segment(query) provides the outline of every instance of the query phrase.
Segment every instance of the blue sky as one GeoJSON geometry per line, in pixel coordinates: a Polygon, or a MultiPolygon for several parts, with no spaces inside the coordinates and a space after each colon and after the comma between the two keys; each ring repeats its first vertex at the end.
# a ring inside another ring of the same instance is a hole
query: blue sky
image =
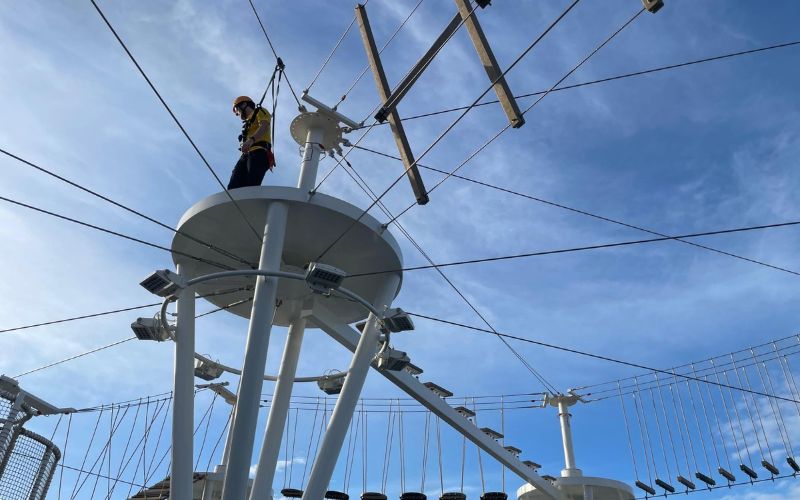
{"type": "MultiPolygon", "coordinates": [[[[679,234],[798,220],[796,201],[800,179],[794,166],[800,150],[797,47],[788,48],[551,94],[529,113],[524,128],[508,131],[459,171],[463,175],[668,234],[679,234]]],[[[794,333],[796,276],[673,242],[449,268],[445,272],[497,330],[659,367],[670,367],[794,333]]],[[[1,147],[171,225],[195,202],[219,188],[88,2],[0,4],[0,113],[1,147]]],[[[236,158],[237,119],[229,111],[233,96],[260,94],[275,62],[246,1],[102,2],[101,7],[224,182],[236,158]]],[[[4,203],[0,204],[0,237],[6,279],[0,280],[0,329],[153,302],[137,282],[153,269],[172,266],[169,254],[4,203]]],[[[432,194],[430,204],[412,209],[399,220],[436,263],[642,238],[643,233],[450,178],[432,194]]],[[[795,40],[800,5],[787,1],[769,3],[674,0],[656,15],[644,14],[569,79],[566,84],[795,40]]],[[[395,340],[432,379],[460,396],[539,392],[542,388],[494,336],[461,330],[419,319],[416,331],[395,340]]],[[[169,390],[171,346],[131,342],[21,378],[25,388],[62,406],[85,407],[169,390]]],[[[583,0],[507,77],[516,94],[546,89],[640,8],[637,0],[583,0]]],[[[258,6],[295,90],[305,89],[352,18],[353,3],[305,1],[258,6]]],[[[169,247],[172,234],[2,155],[2,195],[169,247]]],[[[0,334],[0,372],[12,375],[131,336],[128,324],[144,311],[0,334]]],[[[489,84],[466,34],[459,31],[399,106],[404,117],[471,103],[489,84]]],[[[619,407],[611,400],[583,406],[573,411],[579,464],[587,474],[632,480],[619,407]]],[[[569,2],[501,2],[477,13],[502,67],[507,67],[569,2]]],[[[399,81],[455,12],[448,0],[426,0],[382,55],[390,83],[399,81]]],[[[512,345],[560,390],[634,374],[629,368],[524,344],[512,345]]],[[[481,327],[481,321],[433,270],[407,272],[396,305],[412,311],[481,327]]],[[[563,465],[555,411],[519,410],[508,416],[506,435],[555,476],[563,465]]],[[[497,105],[474,109],[421,162],[449,171],[506,124],[497,105]]],[[[799,269],[796,227],[697,239],[700,243],[790,269],[799,269]]],[[[309,93],[326,103],[334,104],[367,64],[358,34],[351,31],[309,93]]],[[[217,313],[198,322],[198,349],[230,364],[241,364],[246,322],[217,313]]],[[[264,184],[295,185],[299,150],[286,131],[297,110],[284,82],[278,103],[275,146],[279,166],[264,184]]],[[[298,372],[304,375],[346,367],[350,356],[315,329],[307,334],[298,372]]],[[[378,193],[402,172],[399,162],[356,150],[347,159],[378,193]]],[[[378,44],[382,45],[417,2],[371,1],[367,7],[378,44]]],[[[457,115],[449,114],[406,122],[411,147],[419,155],[457,115]]],[[[379,103],[370,73],[365,76],[338,109],[359,122],[379,103]]],[[[701,494],[707,498],[768,499],[800,494],[789,482],[701,494]]],[[[339,167],[320,190],[366,208],[369,200],[339,167]]],[[[387,126],[373,129],[361,144],[393,155],[397,152],[387,126]]],[[[383,199],[393,214],[402,211],[414,198],[405,180],[383,199]]],[[[374,373],[364,392],[369,397],[403,397],[374,373]]],[[[275,329],[267,369],[275,372],[286,332],[275,329]]],[[[395,229],[407,266],[427,263],[395,229]]],[[[497,488],[499,466],[484,464],[497,488]]],[[[422,170],[429,187],[442,177],[422,170]]],[[[498,412],[486,412],[485,421],[499,425],[498,412]]],[[[456,478],[458,463],[447,464],[448,479],[456,478]]],[[[315,387],[300,387],[297,394],[319,395],[315,387]]],[[[328,158],[319,165],[323,174],[335,164],[328,158]]]]}

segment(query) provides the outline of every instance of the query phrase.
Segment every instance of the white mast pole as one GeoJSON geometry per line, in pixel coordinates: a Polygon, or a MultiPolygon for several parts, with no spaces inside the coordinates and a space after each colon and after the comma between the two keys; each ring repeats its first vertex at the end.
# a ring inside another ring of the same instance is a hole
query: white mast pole
{"type": "MultiPolygon", "coordinates": [[[[231,434],[230,447],[223,490],[222,500],[243,500],[246,495],[262,386],[278,285],[278,278],[261,276],[256,279],[255,292],[249,325],[245,357],[238,393],[231,434]]],[[[279,271],[283,249],[288,207],[283,203],[273,201],[268,208],[259,264],[259,270],[279,271]]]]}
{"type": "MultiPolygon", "coordinates": [[[[318,500],[323,498],[329,484],[357,403],[364,385],[367,374],[378,347],[378,318],[371,312],[367,321],[355,350],[344,384],[334,409],[323,441],[313,466],[303,500],[318,500]]],[[[388,280],[375,303],[376,309],[381,310],[390,306],[399,285],[399,276],[395,276],[388,280]]]]}
{"type": "MultiPolygon", "coordinates": [[[[195,325],[195,287],[187,287],[179,291],[177,303],[177,325],[175,337],[174,376],[174,397],[172,421],[172,471],[170,477],[171,499],[176,500],[192,500],[193,482],[194,377],[195,325]]],[[[183,273],[179,263],[177,269],[178,274],[183,273]]]]}
{"type": "Polygon", "coordinates": [[[286,344],[266,426],[258,466],[249,500],[261,500],[269,498],[279,455],[283,432],[288,414],[291,395],[307,318],[303,316],[294,320],[290,326],[287,336],[286,344]]]}
{"type": "Polygon", "coordinates": [[[575,460],[570,418],[569,407],[573,405],[580,400],[579,396],[571,394],[567,395],[560,394],[560,395],[548,397],[549,405],[558,407],[558,413],[561,429],[562,439],[565,461],[565,468],[561,472],[561,477],[575,477],[582,476],[582,471],[577,468],[575,460]]]}
{"type": "Polygon", "coordinates": [[[308,130],[304,152],[301,164],[301,169],[298,181],[297,187],[306,192],[309,192],[315,188],[318,168],[321,152],[320,144],[323,143],[325,133],[323,128],[311,126],[308,130]]]}

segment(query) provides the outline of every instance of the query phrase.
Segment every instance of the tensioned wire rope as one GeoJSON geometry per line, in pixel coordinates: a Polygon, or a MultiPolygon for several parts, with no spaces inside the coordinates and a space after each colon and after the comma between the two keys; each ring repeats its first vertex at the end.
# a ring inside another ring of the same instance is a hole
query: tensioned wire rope
{"type": "MultiPolygon", "coordinates": [[[[444,272],[439,269],[428,254],[422,248],[410,234],[401,224],[397,223],[396,225],[410,242],[431,265],[433,265],[437,272],[455,292],[467,305],[490,329],[494,330],[494,328],[472,302],[461,291],[444,272]]],[[[553,385],[539,372],[518,352],[507,342],[502,337],[498,337],[501,341],[545,389],[556,394],[557,391],[553,385]]],[[[347,165],[356,177],[352,176],[349,171],[345,170],[366,194],[370,198],[375,199],[375,193],[347,160],[343,158],[347,165]]],[[[377,199],[379,208],[391,218],[391,214],[385,205],[377,199]]]]}
{"type": "MultiPolygon", "coordinates": [[[[739,368],[755,366],[762,362],[779,361],[784,358],[794,356],[800,354],[800,346],[788,346],[780,349],[777,354],[766,353],[756,362],[739,363],[739,368]]],[[[584,393],[579,388],[573,390],[581,393],[587,398],[587,402],[596,402],[611,398],[614,395],[606,395],[615,390],[611,388],[597,391],[584,393]]],[[[714,359],[709,360],[710,366],[696,371],[707,378],[711,373],[721,369],[727,370],[731,366],[731,362],[719,364],[719,365],[713,363],[714,359]]],[[[635,384],[621,385],[625,391],[622,395],[627,395],[640,392],[635,389],[635,384]]],[[[648,382],[643,384],[644,390],[653,388],[659,384],[656,382],[648,382]]],[[[652,374],[645,373],[632,378],[646,376],[652,374]]],[[[609,383],[618,383],[626,379],[620,379],[609,383]]],[[[670,368],[670,370],[674,370],[678,368],[670,368]]],[[[661,384],[666,386],[671,384],[661,384]]],[[[699,376],[692,374],[696,377],[699,376]]]]}
{"type": "MultiPolygon", "coordinates": [[[[83,315],[61,319],[38,323],[3,329],[0,332],[4,333],[39,327],[92,318],[147,308],[162,305],[163,301],[154,303],[118,309],[97,313],[83,315]]],[[[245,288],[215,292],[209,294],[199,295],[198,298],[204,298],[212,296],[224,295],[231,293],[249,290],[249,286],[245,288]]],[[[196,317],[201,317],[207,315],[232,307],[242,301],[238,301],[230,305],[219,307],[215,309],[199,315],[196,317]]],[[[244,301],[253,300],[251,299],[244,299],[244,301]]]]}
{"type": "MultiPolygon", "coordinates": [[[[392,34],[378,51],[378,55],[381,55],[382,53],[394,39],[413,15],[422,3],[424,0],[419,0],[406,17],[395,30],[392,34]]],[[[346,99],[349,94],[363,77],[369,69],[370,65],[366,65],[344,93],[342,95],[338,103],[334,107],[334,109],[346,99]]],[[[366,6],[368,2],[366,2],[362,5],[366,6]]]]}
{"type": "MultiPolygon", "coordinates": [[[[466,115],[473,108],[470,106],[445,128],[412,164],[407,167],[402,174],[398,177],[363,211],[359,217],[322,252],[317,260],[322,257],[346,235],[393,187],[433,149],[466,115]]],[[[575,0],[536,38],[531,43],[514,61],[511,65],[496,78],[491,83],[472,104],[477,104],[487,93],[493,89],[495,84],[520,62],[577,4],[581,0],[575,0]]],[[[352,152],[359,143],[374,127],[377,122],[377,119],[350,149],[347,154],[352,152]]],[[[335,165],[317,185],[314,190],[315,192],[341,162],[335,165]]],[[[458,31],[454,30],[444,43],[458,31]]],[[[477,5],[469,12],[472,16],[477,5]]],[[[466,21],[462,17],[459,27],[466,21]]],[[[424,66],[419,69],[418,73],[428,67],[424,66]]],[[[437,54],[445,44],[442,44],[436,52],[437,54]]]]}
{"type": "MultiPolygon", "coordinates": [[[[593,50],[550,88],[554,88],[560,84],[594,55],[604,47],[644,12],[645,8],[642,8],[593,50]]],[[[463,161],[455,169],[449,173],[432,188],[426,192],[430,193],[438,187],[496,139],[513,125],[509,123],[463,161]]],[[[322,252],[320,258],[338,243],[373,206],[384,196],[403,178],[401,174],[371,205],[322,252]]],[[[405,171],[403,175],[421,160],[444,135],[469,112],[471,108],[466,110],[440,135],[405,171]]],[[[526,49],[493,83],[500,79],[518,63],[535,45],[547,32],[549,28],[526,49]]],[[[576,5],[579,0],[575,0],[550,27],[552,27],[576,5]]],[[[523,116],[549,94],[545,93],[522,113],[523,116]]],[[[409,210],[410,206],[389,221],[389,223],[394,222],[402,215],[409,210]]],[[[490,86],[473,104],[478,102],[492,87],[490,86]]]]}
{"type": "Polygon", "coordinates": [[[48,210],[26,203],[3,196],[0,196],[0,200],[69,222],[86,227],[147,246],[168,252],[172,254],[180,255],[224,270],[233,270],[234,268],[228,265],[180,251],[176,250],[110,229],[94,224],[83,221],[48,210]]]}
{"type": "Polygon", "coordinates": [[[583,356],[645,370],[649,372],[654,372],[689,380],[731,389],[747,393],[794,403],[800,402],[794,399],[735,386],[701,379],[686,374],[674,373],[669,370],[650,367],[642,364],[571,348],[511,334],[496,332],[483,328],[438,318],[433,316],[411,312],[407,313],[412,316],[432,321],[478,332],[495,334],[506,338],[583,356]]]}
{"type": "MultiPolygon", "coordinates": [[[[530,257],[583,251],[659,242],[664,241],[734,233],[799,225],[800,221],[791,221],[791,222],[734,228],[696,233],[690,233],[676,236],[593,245],[518,254],[504,256],[465,260],[439,264],[435,266],[417,266],[397,269],[383,270],[351,275],[352,277],[365,276],[388,273],[405,272],[425,269],[474,264],[481,263],[530,257]]],[[[62,319],[10,328],[0,330],[1,333],[78,320],[101,316],[159,305],[160,303],[142,305],[62,319]]],[[[153,244],[95,226],[89,225],[89,227],[151,246],[168,251],[172,251],[164,247],[158,247],[153,244]]],[[[43,212],[51,215],[84,225],[88,224],[50,212],[43,212]]],[[[40,209],[27,205],[21,205],[36,210],[40,209]]],[[[13,203],[17,202],[0,197],[13,203]]]]}
{"type": "MultiPolygon", "coordinates": [[[[722,54],[714,56],[646,69],[603,78],[554,88],[549,92],[554,92],[573,89],[603,83],[675,69],[751,54],[800,45],[800,41],[792,41],[783,43],[771,45],[753,49],[722,54]]],[[[468,106],[461,106],[402,118],[405,121],[434,116],[467,109],[468,106]]],[[[514,96],[515,100],[544,94],[548,91],[537,91],[514,96]]],[[[499,100],[494,99],[477,103],[474,107],[479,107],[499,103],[499,100]]]]}
{"type": "Polygon", "coordinates": [[[23,158],[0,147],[0,153],[1,153],[39,171],[103,200],[126,211],[171,231],[176,234],[184,237],[202,245],[209,249],[227,257],[254,268],[258,267],[257,266],[235,254],[219,247],[166,224],[137,210],[125,205],[65,177],[23,158]]]}
{"type": "MultiPolygon", "coordinates": [[[[265,37],[271,51],[277,62],[280,59],[275,48],[263,23],[252,0],[248,0],[253,13],[265,37]]],[[[291,92],[298,106],[298,110],[303,108],[303,106],[300,102],[294,89],[287,75],[284,74],[285,78],[291,92]]]]}
{"type": "Polygon", "coordinates": [[[232,196],[224,184],[177,117],[161,95],[145,72],[116,31],[98,5],[95,0],[89,0],[108,28],[114,36],[156,96],[193,148],[209,171],[234,205],[244,221],[253,233],[255,238],[260,242],[261,237],[246,216],[236,200],[232,196]]]}
{"type": "MultiPolygon", "coordinates": [[[[453,174],[452,177],[512,195],[583,215],[600,220],[655,235],[665,237],[669,236],[660,232],[594,213],[520,192],[463,176],[453,174]]],[[[677,239],[676,241],[703,249],[749,262],[791,274],[800,275],[800,273],[778,266],[754,259],[693,242],[677,239]]],[[[401,161],[402,158],[360,146],[354,146],[355,148],[385,157],[401,161]]],[[[448,173],[443,170],[419,164],[418,167],[444,174],[448,173]]]]}
{"type": "Polygon", "coordinates": [[[369,276],[390,273],[405,272],[428,269],[491,262],[501,261],[540,256],[560,254],[619,247],[660,242],[674,240],[747,232],[766,229],[770,229],[800,225],[800,221],[789,221],[780,223],[766,224],[684,234],[680,235],[609,243],[540,251],[521,253],[511,255],[464,260],[434,265],[424,265],[351,274],[349,277],[369,276]]]}
{"type": "MultiPolygon", "coordinates": [[[[600,44],[596,47],[576,65],[566,73],[535,101],[520,113],[523,117],[528,113],[555,89],[559,85],[568,78],[598,52],[615,38],[620,33],[644,12],[646,8],[641,8],[615,31],[600,44]]],[[[478,148],[443,178],[436,183],[433,187],[426,191],[426,194],[430,194],[487,147],[498,138],[514,124],[508,123],[504,127],[478,148]]],[[[409,206],[398,214],[395,219],[399,218],[414,206],[409,206]]],[[[389,223],[394,222],[391,219],[389,223]]]]}
{"type": "MultiPolygon", "coordinates": [[[[759,344],[746,347],[741,349],[675,366],[670,368],[677,370],[699,364],[718,360],[722,360],[730,356],[748,352],[755,349],[769,346],[773,346],[774,350],[759,355],[759,359],[763,360],[765,356],[776,354],[791,349],[800,349],[800,342],[793,343],[778,349],[775,344],[792,339],[800,339],[797,334],[792,334],[787,336],[767,341],[759,344]]],[[[577,392],[613,384],[633,380],[636,376],[626,377],[593,384],[581,386],[574,388],[577,392]]],[[[720,370],[730,365],[730,362],[713,365],[720,370]]],[[[606,389],[608,390],[592,391],[592,394],[597,394],[605,392],[609,392],[614,389],[606,389]]],[[[714,370],[710,367],[698,370],[697,371],[701,373],[714,370]]],[[[623,385],[623,390],[632,387],[623,385]]]]}
{"type": "MultiPolygon", "coordinates": [[[[34,369],[32,369],[17,375],[13,378],[17,378],[46,369],[107,349],[136,339],[138,337],[134,336],[132,337],[128,337],[100,347],[92,349],[88,351],[62,359],[34,369]]],[[[243,301],[238,301],[230,305],[219,307],[211,311],[197,315],[195,318],[203,317],[215,312],[229,308],[242,302],[243,301]]],[[[236,292],[241,290],[237,290],[207,294],[199,297],[204,298],[210,296],[217,296],[236,292]]]]}
{"type": "MultiPolygon", "coordinates": [[[[356,16],[354,15],[347,27],[338,40],[321,66],[304,91],[305,93],[309,92],[337,50],[352,28],[356,20],[356,16]]],[[[369,0],[366,0],[362,6],[366,6],[369,0]]]]}

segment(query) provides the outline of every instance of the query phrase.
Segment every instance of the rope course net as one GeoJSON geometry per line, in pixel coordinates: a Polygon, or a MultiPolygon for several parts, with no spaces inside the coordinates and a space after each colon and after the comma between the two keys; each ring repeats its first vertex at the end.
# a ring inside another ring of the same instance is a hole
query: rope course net
{"type": "Polygon", "coordinates": [[[684,493],[793,476],[800,472],[796,454],[796,429],[800,422],[800,391],[793,368],[800,353],[800,335],[795,335],[722,355],[664,370],[579,388],[589,402],[617,399],[626,432],[636,486],[648,495],[684,493]]]}

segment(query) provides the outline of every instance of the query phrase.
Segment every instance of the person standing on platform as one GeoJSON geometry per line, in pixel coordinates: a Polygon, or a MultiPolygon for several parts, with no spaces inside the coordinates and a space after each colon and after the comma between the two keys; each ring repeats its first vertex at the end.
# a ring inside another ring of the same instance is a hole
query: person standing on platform
{"type": "Polygon", "coordinates": [[[242,119],[243,124],[242,131],[239,137],[241,155],[234,168],[227,187],[228,190],[248,186],[259,186],[268,170],[272,170],[276,164],[272,151],[270,134],[271,116],[268,111],[259,106],[248,96],[238,96],[233,103],[233,112],[242,119]]]}

